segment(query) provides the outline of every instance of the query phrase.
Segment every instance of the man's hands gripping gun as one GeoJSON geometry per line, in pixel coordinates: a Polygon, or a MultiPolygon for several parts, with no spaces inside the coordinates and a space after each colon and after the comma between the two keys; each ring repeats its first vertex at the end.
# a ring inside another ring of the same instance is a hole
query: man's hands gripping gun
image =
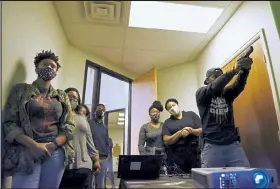
{"type": "Polygon", "coordinates": [[[237,60],[237,64],[236,69],[239,70],[248,70],[248,72],[251,68],[253,61],[251,57],[250,59],[250,56],[253,51],[254,50],[252,46],[250,46],[250,47],[246,49],[244,53],[243,52],[241,56],[239,56],[239,58],[237,60]]]}

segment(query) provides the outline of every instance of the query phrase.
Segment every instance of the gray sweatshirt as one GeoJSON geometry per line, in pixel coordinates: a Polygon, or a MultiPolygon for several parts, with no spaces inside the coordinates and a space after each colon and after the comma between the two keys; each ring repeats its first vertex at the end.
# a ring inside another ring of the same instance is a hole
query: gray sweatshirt
{"type": "Polygon", "coordinates": [[[75,128],[73,140],[73,144],[75,152],[75,163],[71,164],[68,169],[74,169],[85,168],[92,169],[92,162],[91,157],[97,156],[98,152],[94,144],[90,127],[88,121],[87,121],[85,116],[76,114],[75,117],[75,123],[76,127],[75,128]]]}

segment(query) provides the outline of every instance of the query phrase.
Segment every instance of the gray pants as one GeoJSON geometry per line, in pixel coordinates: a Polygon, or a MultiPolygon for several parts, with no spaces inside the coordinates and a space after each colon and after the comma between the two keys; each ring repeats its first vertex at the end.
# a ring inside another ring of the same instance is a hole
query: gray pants
{"type": "Polygon", "coordinates": [[[250,166],[249,162],[241,145],[238,141],[235,142],[229,145],[218,145],[207,143],[208,142],[205,143],[201,153],[201,167],[203,168],[218,167],[250,167],[250,166]]]}

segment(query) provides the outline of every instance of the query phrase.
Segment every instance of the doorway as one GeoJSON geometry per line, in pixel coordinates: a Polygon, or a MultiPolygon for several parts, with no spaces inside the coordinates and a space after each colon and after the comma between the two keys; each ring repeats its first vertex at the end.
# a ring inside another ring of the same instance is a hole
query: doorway
{"type": "Polygon", "coordinates": [[[109,136],[112,140],[113,146],[112,152],[113,158],[113,169],[114,173],[116,173],[118,169],[118,165],[119,155],[123,155],[124,149],[124,140],[125,128],[124,130],[125,124],[125,109],[114,109],[116,110],[106,111],[105,116],[105,124],[108,125],[109,136]]]}
{"type": "MultiPolygon", "coordinates": [[[[278,136],[278,123],[275,106],[273,98],[271,84],[269,79],[268,70],[263,48],[260,39],[252,44],[254,50],[250,57],[253,59],[253,64],[244,90],[234,102],[234,109],[235,125],[239,128],[241,139],[241,143],[250,162],[251,167],[268,168],[276,169],[278,173],[280,173],[280,144],[278,136]]],[[[229,71],[235,66],[237,58],[236,58],[222,68],[225,71],[229,71]]],[[[235,80],[235,76],[229,84],[232,84],[235,80]]],[[[278,180],[280,179],[280,175],[278,174],[278,180]]]]}
{"type": "MultiPolygon", "coordinates": [[[[123,154],[130,154],[130,140],[131,142],[130,132],[131,112],[130,114],[131,106],[131,87],[132,79],[126,77],[113,71],[87,60],[86,62],[84,83],[83,98],[83,103],[87,105],[91,111],[91,119],[94,115],[94,110],[97,104],[104,104],[107,112],[118,110],[123,110],[125,114],[123,119],[125,119],[123,127],[124,128],[123,143],[121,144],[123,147],[123,154]]],[[[105,120],[107,119],[105,115],[105,120]]]]}

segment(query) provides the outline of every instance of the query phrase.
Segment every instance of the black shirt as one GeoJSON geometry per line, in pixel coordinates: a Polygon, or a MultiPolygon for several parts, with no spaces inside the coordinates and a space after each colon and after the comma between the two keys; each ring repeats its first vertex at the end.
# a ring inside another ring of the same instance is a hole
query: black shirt
{"type": "Polygon", "coordinates": [[[249,71],[240,71],[236,80],[235,83],[227,87],[225,87],[229,82],[235,75],[235,71],[230,71],[225,73],[208,85],[200,88],[196,93],[196,99],[201,119],[202,125],[203,139],[207,142],[220,145],[227,145],[239,140],[239,135],[238,131],[235,127],[233,109],[233,102],[236,97],[242,92],[245,86],[249,71]]]}
{"type": "MultiPolygon", "coordinates": [[[[174,134],[185,127],[191,127],[195,129],[200,128],[201,128],[201,122],[199,116],[194,112],[190,111],[184,112],[186,111],[182,111],[182,119],[178,119],[172,116],[165,121],[162,130],[162,135],[166,135],[170,136],[174,134]]],[[[177,142],[173,144],[168,146],[169,149],[169,147],[171,148],[176,147],[179,145],[185,146],[197,141],[198,137],[194,135],[190,134],[185,138],[180,138],[177,142]]]]}
{"type": "Polygon", "coordinates": [[[109,154],[109,148],[108,150],[109,142],[108,127],[101,122],[100,122],[95,119],[91,119],[89,122],[93,138],[94,144],[96,148],[99,152],[100,159],[101,158],[106,158],[109,154]]]}

